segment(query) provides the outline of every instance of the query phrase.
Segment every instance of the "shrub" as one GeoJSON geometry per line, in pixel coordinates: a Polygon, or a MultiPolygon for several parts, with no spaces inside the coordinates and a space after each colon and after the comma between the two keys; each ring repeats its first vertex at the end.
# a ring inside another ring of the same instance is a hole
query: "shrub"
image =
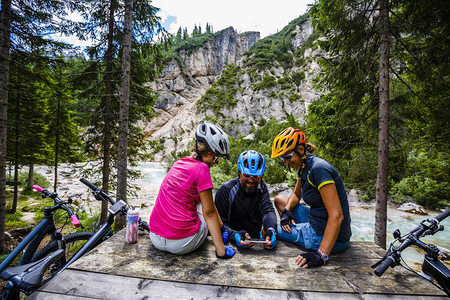
{"type": "Polygon", "coordinates": [[[294,83],[298,86],[300,86],[300,85],[305,78],[305,72],[301,71],[297,72],[293,72],[291,76],[294,83]]]}
{"type": "MultiPolygon", "coordinates": [[[[41,187],[46,188],[50,186],[50,182],[42,175],[36,172],[33,172],[34,182],[33,184],[41,186],[41,187]]],[[[29,181],[28,180],[28,172],[19,172],[18,175],[18,187],[23,189],[27,189],[29,181]]],[[[7,176],[7,181],[11,183],[12,182],[13,184],[14,180],[14,176],[7,176]]]]}
{"type": "Polygon", "coordinates": [[[395,195],[396,201],[403,202],[408,198],[404,196],[411,196],[414,201],[423,206],[429,208],[443,208],[448,205],[449,201],[450,188],[446,182],[438,182],[435,180],[427,177],[417,176],[411,176],[403,179],[399,182],[393,185],[390,191],[391,194],[395,195]]]}
{"type": "Polygon", "coordinates": [[[276,85],[277,83],[276,77],[268,75],[266,76],[264,76],[262,81],[261,82],[254,85],[254,89],[255,91],[263,89],[268,89],[276,85]]]}

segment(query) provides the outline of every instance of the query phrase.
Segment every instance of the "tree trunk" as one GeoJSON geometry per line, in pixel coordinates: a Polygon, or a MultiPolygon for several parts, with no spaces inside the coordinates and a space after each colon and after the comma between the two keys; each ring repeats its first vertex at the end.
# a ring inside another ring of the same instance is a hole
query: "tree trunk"
{"type": "MultiPolygon", "coordinates": [[[[114,23],[115,1],[111,0],[110,7],[109,22],[108,37],[107,35],[108,45],[106,53],[106,64],[105,85],[104,112],[104,125],[103,148],[104,157],[103,157],[102,180],[102,190],[107,194],[109,190],[110,164],[111,131],[111,106],[113,90],[112,87],[113,55],[113,39],[114,23]]],[[[107,217],[108,201],[102,201],[100,223],[104,223],[107,217]]]]}
{"type": "Polygon", "coordinates": [[[15,155],[14,176],[14,185],[13,200],[11,208],[10,213],[13,214],[16,212],[18,200],[18,173],[19,167],[18,160],[18,156],[17,151],[15,155]]]}
{"type": "Polygon", "coordinates": [[[56,124],[55,149],[54,164],[55,168],[54,173],[54,192],[55,194],[57,190],[58,170],[58,161],[59,157],[58,156],[59,152],[60,136],[60,126],[59,122],[60,118],[60,105],[61,105],[60,101],[60,97],[58,97],[57,109],[56,118],[56,124]]]}
{"type": "MultiPolygon", "coordinates": [[[[117,197],[126,201],[127,181],[127,157],[128,135],[128,121],[129,99],[130,79],[131,57],[131,44],[132,34],[133,12],[133,0],[125,0],[125,7],[124,35],[123,46],[122,71],[120,98],[119,134],[118,137],[118,162],[117,197]]],[[[115,231],[122,229],[125,224],[125,216],[117,216],[115,223],[115,231]]]]}
{"type": "Polygon", "coordinates": [[[8,94],[9,68],[10,33],[11,19],[11,0],[1,0],[0,21],[0,252],[4,252],[4,235],[5,225],[6,203],[6,172],[7,150],[7,116],[8,94]]]}
{"type": "Polygon", "coordinates": [[[30,163],[29,168],[28,179],[28,183],[27,188],[28,190],[32,190],[32,189],[34,182],[34,163],[30,163]]]}
{"type": "Polygon", "coordinates": [[[379,127],[378,150],[378,168],[377,177],[376,200],[375,233],[374,242],[386,250],[386,234],[387,212],[388,173],[389,136],[389,9],[388,0],[380,0],[380,45],[379,94],[379,127]]]}
{"type": "Polygon", "coordinates": [[[14,185],[13,200],[11,208],[10,213],[14,214],[16,211],[18,199],[18,180],[19,158],[19,138],[20,140],[19,133],[20,113],[20,108],[21,102],[19,96],[17,103],[15,107],[14,134],[15,135],[14,142],[14,185]]]}

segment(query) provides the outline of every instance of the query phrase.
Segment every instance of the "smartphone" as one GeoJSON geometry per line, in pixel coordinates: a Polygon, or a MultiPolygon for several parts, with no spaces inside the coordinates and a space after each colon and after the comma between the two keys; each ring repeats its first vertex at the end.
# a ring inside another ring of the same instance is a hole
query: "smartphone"
{"type": "Polygon", "coordinates": [[[244,242],[255,243],[261,243],[265,244],[268,242],[264,239],[245,239],[244,242]]]}

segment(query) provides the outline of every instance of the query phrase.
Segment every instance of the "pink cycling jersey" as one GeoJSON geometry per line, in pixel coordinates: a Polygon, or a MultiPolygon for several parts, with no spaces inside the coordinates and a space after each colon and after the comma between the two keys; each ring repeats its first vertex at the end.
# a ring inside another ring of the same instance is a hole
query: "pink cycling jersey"
{"type": "Polygon", "coordinates": [[[213,188],[213,186],[208,165],[204,163],[189,157],[185,157],[177,161],[171,168],[162,183],[153,209],[149,221],[149,227],[150,231],[158,235],[167,239],[181,239],[189,237],[198,232],[201,222],[197,214],[197,206],[200,202],[199,192],[213,188]]]}

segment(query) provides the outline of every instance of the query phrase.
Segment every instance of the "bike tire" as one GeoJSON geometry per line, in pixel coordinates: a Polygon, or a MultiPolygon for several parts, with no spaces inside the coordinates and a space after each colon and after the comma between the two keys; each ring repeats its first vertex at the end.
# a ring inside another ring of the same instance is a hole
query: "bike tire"
{"type": "MultiPolygon", "coordinates": [[[[64,257],[48,267],[44,274],[42,286],[57,273],[63,266],[77,251],[94,233],[92,232],[76,232],[67,235],[62,238],[66,241],[66,250],[65,259],[64,257]]],[[[45,257],[54,251],[58,250],[58,241],[52,241],[34,255],[32,259],[32,262],[39,260],[45,257]]]]}
{"type": "MultiPolygon", "coordinates": [[[[91,232],[86,232],[80,231],[82,232],[77,232],[69,234],[63,237],[66,242],[66,252],[69,251],[69,256],[66,253],[66,260],[69,260],[76,251],[74,253],[70,253],[70,252],[75,249],[71,249],[73,244],[78,244],[80,247],[95,233],[91,232]]],[[[48,244],[42,249],[37,252],[32,258],[31,262],[39,260],[58,249],[58,241],[53,241],[48,244]]]]}

